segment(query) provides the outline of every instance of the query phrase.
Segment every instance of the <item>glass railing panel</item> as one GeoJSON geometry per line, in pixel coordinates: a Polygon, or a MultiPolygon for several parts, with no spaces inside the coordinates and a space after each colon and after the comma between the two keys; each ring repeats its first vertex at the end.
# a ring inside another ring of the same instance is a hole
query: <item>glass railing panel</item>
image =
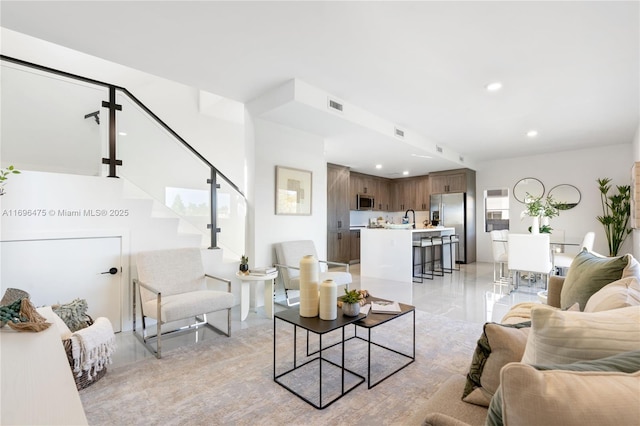
{"type": "Polygon", "coordinates": [[[244,196],[237,191],[219,175],[215,178],[220,186],[217,193],[217,226],[221,231],[218,235],[218,247],[224,249],[224,257],[231,260],[239,260],[242,255],[245,254],[245,230],[247,206],[244,196]]]}
{"type": "Polygon", "coordinates": [[[118,175],[125,178],[161,204],[167,211],[155,211],[159,216],[168,212],[187,222],[188,226],[181,222],[179,231],[194,229],[202,235],[201,246],[210,246],[210,232],[207,228],[211,215],[210,186],[207,182],[211,175],[211,168],[159,124],[126,95],[117,94],[117,103],[123,106],[117,117],[117,157],[123,164],[118,169],[118,175]]]}
{"type": "Polygon", "coordinates": [[[104,153],[108,124],[107,110],[101,107],[103,100],[108,100],[108,88],[95,85],[3,61],[0,67],[1,105],[0,128],[2,168],[12,164],[20,170],[28,170],[98,176],[102,172],[101,161],[104,153]]]}

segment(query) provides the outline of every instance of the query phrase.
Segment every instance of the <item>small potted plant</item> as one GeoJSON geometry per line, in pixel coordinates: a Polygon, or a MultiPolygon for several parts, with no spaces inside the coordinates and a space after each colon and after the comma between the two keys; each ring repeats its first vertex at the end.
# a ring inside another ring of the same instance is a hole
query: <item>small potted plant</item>
{"type": "Polygon", "coordinates": [[[240,272],[247,273],[249,268],[248,261],[248,257],[244,255],[241,257],[241,261],[239,267],[240,272]]]}
{"type": "Polygon", "coordinates": [[[345,295],[341,296],[340,300],[342,301],[342,311],[345,316],[355,316],[359,315],[360,311],[360,301],[362,298],[361,292],[355,289],[350,291],[345,288],[345,295]]]}

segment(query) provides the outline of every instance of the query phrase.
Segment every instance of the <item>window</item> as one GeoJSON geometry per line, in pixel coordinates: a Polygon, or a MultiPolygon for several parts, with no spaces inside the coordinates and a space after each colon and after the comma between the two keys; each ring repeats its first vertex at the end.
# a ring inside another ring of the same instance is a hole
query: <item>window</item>
{"type": "Polygon", "coordinates": [[[509,198],[508,189],[498,189],[494,190],[487,190],[484,192],[485,210],[485,231],[488,232],[495,230],[509,229],[509,198]]]}

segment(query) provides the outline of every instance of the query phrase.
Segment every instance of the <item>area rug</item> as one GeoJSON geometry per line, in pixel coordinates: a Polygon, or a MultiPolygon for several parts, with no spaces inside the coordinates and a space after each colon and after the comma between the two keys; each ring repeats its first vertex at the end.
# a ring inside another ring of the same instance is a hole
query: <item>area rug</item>
{"type": "MultiPolygon", "coordinates": [[[[416,310],[415,361],[370,390],[364,382],[325,409],[318,410],[273,381],[274,357],[273,323],[241,330],[230,337],[216,336],[208,340],[169,351],[160,360],[149,359],[112,369],[98,382],[79,393],[90,425],[228,425],[399,425],[420,424],[424,403],[448,377],[454,374],[466,374],[483,324],[452,320],[416,310]]],[[[406,315],[372,330],[372,341],[408,354],[412,353],[412,315],[406,315]]],[[[278,321],[276,333],[276,373],[287,371],[293,364],[293,326],[278,321]]],[[[371,357],[371,374],[374,382],[405,362],[406,358],[374,346],[371,357]]],[[[345,365],[358,374],[367,376],[367,343],[359,339],[351,339],[345,345],[345,365]]],[[[302,392],[317,393],[317,370],[309,368],[287,379],[302,392]]],[[[305,333],[299,331],[296,335],[296,365],[308,359],[305,333]]],[[[327,358],[340,364],[342,354],[338,345],[324,352],[327,358]]],[[[341,339],[339,331],[323,336],[323,347],[341,339]]],[[[312,334],[309,339],[311,352],[317,349],[318,337],[312,334]]],[[[358,328],[357,334],[366,338],[366,330],[358,328]]],[[[328,376],[325,381],[331,382],[331,372],[322,365],[328,376]]],[[[347,327],[347,335],[353,335],[355,327],[347,327]]]]}

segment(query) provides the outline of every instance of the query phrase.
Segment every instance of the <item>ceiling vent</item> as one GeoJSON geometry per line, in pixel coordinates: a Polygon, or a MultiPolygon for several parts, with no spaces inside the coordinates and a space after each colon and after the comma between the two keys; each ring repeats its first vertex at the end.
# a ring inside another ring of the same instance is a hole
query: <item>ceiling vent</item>
{"type": "Polygon", "coordinates": [[[443,148],[439,146],[436,145],[436,151],[439,153],[443,153],[443,148]]]}
{"type": "Polygon", "coordinates": [[[343,112],[343,104],[340,103],[334,100],[329,98],[328,101],[328,108],[336,111],[343,112]]]}
{"type": "Polygon", "coordinates": [[[403,138],[405,137],[405,132],[402,130],[396,127],[394,129],[394,133],[396,137],[403,138]]]}

